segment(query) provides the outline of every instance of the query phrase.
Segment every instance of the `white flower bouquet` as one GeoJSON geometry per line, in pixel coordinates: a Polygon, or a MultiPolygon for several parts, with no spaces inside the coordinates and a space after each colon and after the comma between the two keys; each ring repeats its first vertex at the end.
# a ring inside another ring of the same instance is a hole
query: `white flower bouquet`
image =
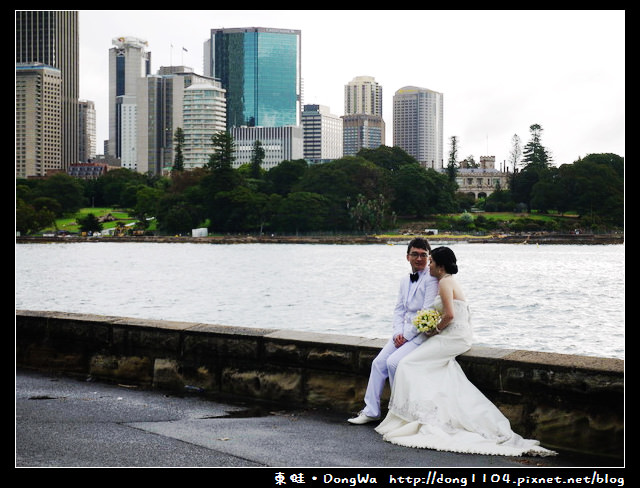
{"type": "Polygon", "coordinates": [[[441,313],[434,309],[424,309],[419,311],[413,319],[413,323],[416,327],[419,332],[432,332],[436,330],[436,327],[439,322],[441,318],[441,313]]]}

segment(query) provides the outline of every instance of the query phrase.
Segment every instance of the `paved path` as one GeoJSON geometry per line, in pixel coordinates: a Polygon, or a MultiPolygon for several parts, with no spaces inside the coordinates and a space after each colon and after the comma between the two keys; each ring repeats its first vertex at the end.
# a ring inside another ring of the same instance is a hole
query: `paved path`
{"type": "MultiPolygon", "coordinates": [[[[590,467],[588,462],[562,455],[551,458],[507,457],[460,454],[400,447],[386,442],[374,430],[374,424],[355,426],[348,423],[344,415],[318,410],[266,410],[255,405],[220,402],[189,393],[181,397],[124,385],[114,385],[18,370],[16,374],[16,467],[335,467],[387,467],[402,468],[428,467],[523,468],[590,467]]],[[[276,470],[270,469],[267,474],[272,480],[276,470]]]]}

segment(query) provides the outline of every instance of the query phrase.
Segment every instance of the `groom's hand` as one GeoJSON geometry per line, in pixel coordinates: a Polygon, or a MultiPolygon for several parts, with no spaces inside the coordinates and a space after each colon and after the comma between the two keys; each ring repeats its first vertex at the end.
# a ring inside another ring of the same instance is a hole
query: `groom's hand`
{"type": "Polygon", "coordinates": [[[401,346],[406,342],[407,342],[403,335],[401,334],[397,334],[399,335],[394,336],[393,340],[396,347],[400,347],[401,346]]]}

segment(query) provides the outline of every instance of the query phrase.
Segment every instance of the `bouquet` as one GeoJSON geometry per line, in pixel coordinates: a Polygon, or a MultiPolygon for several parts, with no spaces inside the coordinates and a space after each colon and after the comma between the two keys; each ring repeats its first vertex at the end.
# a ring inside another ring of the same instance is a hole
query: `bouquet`
{"type": "Polygon", "coordinates": [[[419,332],[430,332],[434,331],[441,318],[441,313],[434,309],[424,309],[419,311],[413,319],[413,323],[416,327],[419,332]]]}

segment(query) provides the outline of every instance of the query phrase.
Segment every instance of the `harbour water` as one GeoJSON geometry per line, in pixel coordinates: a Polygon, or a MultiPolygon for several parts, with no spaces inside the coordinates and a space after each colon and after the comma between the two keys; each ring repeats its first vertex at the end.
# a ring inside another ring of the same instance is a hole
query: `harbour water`
{"type": "MultiPolygon", "coordinates": [[[[387,339],[391,331],[391,319],[400,279],[405,279],[410,267],[406,260],[406,243],[386,245],[133,243],[79,243],[15,244],[15,307],[20,310],[57,311],[238,326],[296,330],[387,339]]],[[[471,307],[476,345],[624,359],[624,245],[537,245],[448,243],[458,257],[459,272],[456,278],[462,285],[471,307]]]]}

